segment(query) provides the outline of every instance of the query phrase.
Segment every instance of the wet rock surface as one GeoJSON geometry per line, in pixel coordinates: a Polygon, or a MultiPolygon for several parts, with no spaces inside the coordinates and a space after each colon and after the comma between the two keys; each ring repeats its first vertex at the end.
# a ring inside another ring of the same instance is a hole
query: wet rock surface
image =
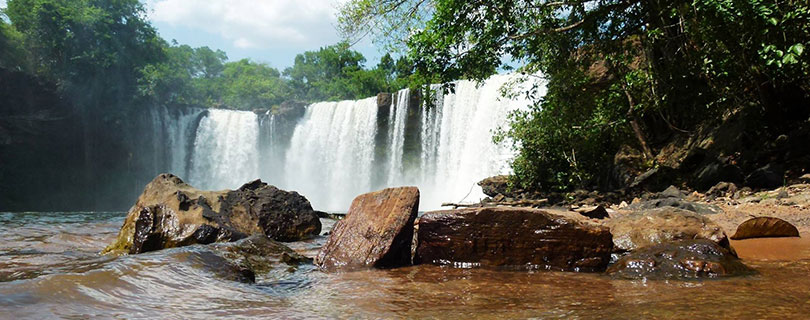
{"type": "Polygon", "coordinates": [[[728,239],[725,233],[721,227],[706,217],[690,211],[670,207],[666,207],[621,215],[605,221],[605,226],[609,227],[613,236],[614,250],[619,251],[631,251],[644,247],[669,242],[682,240],[707,239],[725,248],[730,250],[728,239]]]}
{"type": "Polygon", "coordinates": [[[195,244],[205,244],[238,240],[254,234],[261,234],[280,241],[292,241],[304,239],[319,234],[321,226],[320,221],[307,200],[297,193],[284,191],[257,180],[244,185],[237,190],[213,191],[204,191],[196,189],[185,183],[179,178],[170,174],[161,174],[148,184],[128,214],[116,240],[105,249],[103,253],[128,253],[133,254],[195,244]]]}
{"type": "Polygon", "coordinates": [[[753,238],[778,237],[799,237],[799,232],[797,228],[788,222],[778,218],[772,217],[758,217],[747,220],[740,225],[731,239],[738,240],[753,238]]]}
{"type": "Polygon", "coordinates": [[[411,247],[414,230],[414,221],[417,217],[419,200],[419,190],[415,187],[387,188],[386,189],[361,195],[354,199],[345,218],[336,223],[326,243],[321,249],[315,260],[316,265],[326,270],[347,270],[372,267],[387,268],[411,265],[411,247]]]}
{"type": "Polygon", "coordinates": [[[415,262],[462,267],[495,267],[525,269],[542,269],[596,272],[604,270],[608,264],[613,245],[610,232],[607,228],[593,224],[583,223],[567,217],[536,209],[509,207],[479,208],[428,212],[420,217],[415,262]]]}
{"type": "Polygon", "coordinates": [[[244,270],[241,274],[252,274],[255,282],[256,277],[268,274],[274,270],[279,269],[283,272],[292,271],[298,266],[304,264],[310,264],[312,260],[297,253],[292,249],[281,243],[262,235],[253,235],[253,236],[234,242],[228,243],[221,243],[215,244],[212,248],[234,264],[240,270],[244,270]]]}
{"type": "Polygon", "coordinates": [[[745,265],[731,252],[712,241],[704,240],[688,240],[661,244],[639,249],[621,258],[607,269],[607,274],[617,278],[636,279],[644,278],[653,279],[689,279],[714,278],[749,275],[756,272],[745,265]]]}

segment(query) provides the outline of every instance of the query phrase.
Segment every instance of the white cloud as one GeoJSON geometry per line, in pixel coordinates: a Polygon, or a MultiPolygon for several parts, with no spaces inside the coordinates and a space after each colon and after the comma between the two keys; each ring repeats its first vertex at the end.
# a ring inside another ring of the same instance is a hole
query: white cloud
{"type": "Polygon", "coordinates": [[[320,46],[337,38],[334,26],[337,0],[152,0],[147,2],[149,16],[152,21],[199,30],[218,35],[231,42],[236,48],[252,48],[259,49],[278,48],[290,46],[320,46]]]}

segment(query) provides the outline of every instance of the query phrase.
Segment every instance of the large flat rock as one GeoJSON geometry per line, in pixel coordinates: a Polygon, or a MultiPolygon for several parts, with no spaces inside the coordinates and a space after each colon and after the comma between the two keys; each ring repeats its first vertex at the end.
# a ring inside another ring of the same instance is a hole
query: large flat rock
{"type": "Polygon", "coordinates": [[[418,229],[418,246],[416,252],[416,262],[461,267],[496,267],[524,269],[541,269],[594,272],[603,271],[609,262],[613,246],[612,238],[608,228],[583,222],[566,216],[538,209],[509,207],[476,208],[427,212],[420,219],[418,229]]]}
{"type": "Polygon", "coordinates": [[[661,208],[630,213],[608,219],[603,223],[610,228],[613,235],[614,249],[619,252],[635,250],[639,248],[675,241],[686,240],[707,239],[731,251],[727,235],[720,226],[706,217],[690,211],[672,207],[661,208]]]}
{"type": "Polygon", "coordinates": [[[282,241],[294,241],[304,239],[319,234],[321,227],[320,221],[307,199],[295,192],[288,192],[266,184],[258,180],[246,184],[236,190],[206,191],[196,189],[172,174],[161,174],[148,184],[129,212],[115,242],[105,248],[104,253],[133,254],[186,245],[234,241],[256,234],[261,234],[271,239],[282,241]]]}
{"type": "Polygon", "coordinates": [[[419,191],[416,187],[387,188],[386,189],[361,195],[354,199],[349,210],[344,219],[336,223],[326,243],[316,257],[315,263],[323,269],[332,271],[374,267],[379,268],[388,268],[402,266],[411,264],[411,246],[414,229],[414,221],[418,213],[419,191]]]}

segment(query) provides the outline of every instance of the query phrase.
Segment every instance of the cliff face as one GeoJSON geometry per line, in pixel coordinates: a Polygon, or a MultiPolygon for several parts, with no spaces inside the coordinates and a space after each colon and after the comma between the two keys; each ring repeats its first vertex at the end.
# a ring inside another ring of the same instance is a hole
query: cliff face
{"type": "Polygon", "coordinates": [[[73,106],[58,94],[56,85],[26,74],[0,68],[0,183],[0,210],[51,210],[56,208],[58,203],[66,203],[72,199],[81,199],[75,188],[67,188],[69,182],[82,184],[76,169],[82,163],[81,130],[73,106]],[[42,201],[46,194],[48,201],[42,201]]]}

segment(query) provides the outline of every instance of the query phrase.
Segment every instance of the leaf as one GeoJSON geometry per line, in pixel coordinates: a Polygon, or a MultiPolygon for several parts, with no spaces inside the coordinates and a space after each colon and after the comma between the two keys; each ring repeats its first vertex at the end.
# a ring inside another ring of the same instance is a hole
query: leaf
{"type": "Polygon", "coordinates": [[[778,25],[779,21],[779,20],[773,17],[769,19],[768,18],[768,22],[773,25],[775,26],[778,25]]]}
{"type": "Polygon", "coordinates": [[[798,63],[798,59],[796,59],[796,55],[792,54],[793,53],[788,53],[783,57],[782,62],[784,64],[794,64],[798,63]]]}
{"type": "Polygon", "coordinates": [[[800,56],[802,53],[804,49],[804,45],[801,43],[797,43],[790,47],[789,51],[793,53],[797,56],[800,56]]]}

